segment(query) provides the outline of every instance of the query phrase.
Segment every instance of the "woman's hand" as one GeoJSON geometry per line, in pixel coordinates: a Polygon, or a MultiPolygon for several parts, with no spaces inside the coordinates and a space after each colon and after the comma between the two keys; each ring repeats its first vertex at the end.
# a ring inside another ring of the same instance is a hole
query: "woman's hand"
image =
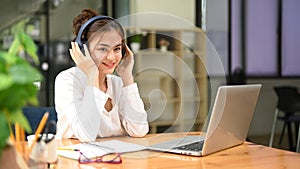
{"type": "Polygon", "coordinates": [[[88,85],[90,85],[98,87],[98,76],[99,72],[97,66],[93,60],[90,55],[87,47],[85,44],[83,45],[85,53],[85,55],[82,53],[79,47],[77,42],[71,42],[71,45],[72,49],[69,49],[70,54],[74,62],[76,63],[77,67],[83,71],[87,77],[88,81],[88,85]]]}
{"type": "Polygon", "coordinates": [[[123,45],[125,46],[125,57],[124,55],[120,63],[116,69],[117,72],[120,77],[121,77],[125,87],[126,86],[133,84],[134,82],[132,74],[132,72],[134,64],[134,57],[132,52],[127,45],[123,45]]]}

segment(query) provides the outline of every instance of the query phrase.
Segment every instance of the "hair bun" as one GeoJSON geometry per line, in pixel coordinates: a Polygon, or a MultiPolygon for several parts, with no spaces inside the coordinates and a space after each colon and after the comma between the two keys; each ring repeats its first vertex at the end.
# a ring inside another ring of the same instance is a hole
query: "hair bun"
{"type": "Polygon", "coordinates": [[[94,10],[88,9],[84,9],[80,14],[73,19],[73,34],[77,36],[78,33],[82,25],[91,18],[98,15],[94,10]]]}

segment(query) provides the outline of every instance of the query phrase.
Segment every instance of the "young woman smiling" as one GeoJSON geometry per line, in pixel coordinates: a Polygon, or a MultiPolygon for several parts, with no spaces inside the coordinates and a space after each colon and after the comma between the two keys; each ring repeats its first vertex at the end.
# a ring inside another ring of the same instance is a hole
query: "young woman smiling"
{"type": "Polygon", "coordinates": [[[77,36],[71,44],[70,54],[76,66],[63,71],[58,74],[55,81],[55,106],[58,118],[56,134],[58,138],[77,138],[81,141],[94,141],[98,137],[107,137],[121,135],[128,135],[134,137],[142,137],[148,133],[149,129],[147,118],[147,114],[144,108],[144,105],[140,97],[137,85],[134,81],[132,73],[134,62],[133,54],[126,44],[125,39],[125,35],[123,27],[114,19],[106,16],[100,16],[95,12],[89,9],[85,9],[73,20],[74,34],[77,36]],[[113,74],[116,70],[117,75],[113,74]]]}

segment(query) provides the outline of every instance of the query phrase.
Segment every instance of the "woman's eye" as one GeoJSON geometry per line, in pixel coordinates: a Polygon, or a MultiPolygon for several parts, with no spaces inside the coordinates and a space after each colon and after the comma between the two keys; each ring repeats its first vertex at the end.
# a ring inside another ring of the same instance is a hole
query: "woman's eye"
{"type": "Polygon", "coordinates": [[[105,48],[99,48],[97,50],[102,52],[106,52],[109,51],[105,48]]]}
{"type": "Polygon", "coordinates": [[[121,47],[118,47],[113,50],[116,52],[117,52],[121,50],[121,47]]]}

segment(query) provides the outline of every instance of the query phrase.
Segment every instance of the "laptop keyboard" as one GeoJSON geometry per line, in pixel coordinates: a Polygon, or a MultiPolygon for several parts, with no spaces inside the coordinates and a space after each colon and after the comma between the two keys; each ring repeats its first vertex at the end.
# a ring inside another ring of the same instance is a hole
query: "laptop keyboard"
{"type": "Polygon", "coordinates": [[[200,140],[202,141],[192,143],[190,144],[180,146],[172,148],[175,149],[183,150],[192,151],[201,151],[203,147],[204,141],[205,140],[200,140]]]}

